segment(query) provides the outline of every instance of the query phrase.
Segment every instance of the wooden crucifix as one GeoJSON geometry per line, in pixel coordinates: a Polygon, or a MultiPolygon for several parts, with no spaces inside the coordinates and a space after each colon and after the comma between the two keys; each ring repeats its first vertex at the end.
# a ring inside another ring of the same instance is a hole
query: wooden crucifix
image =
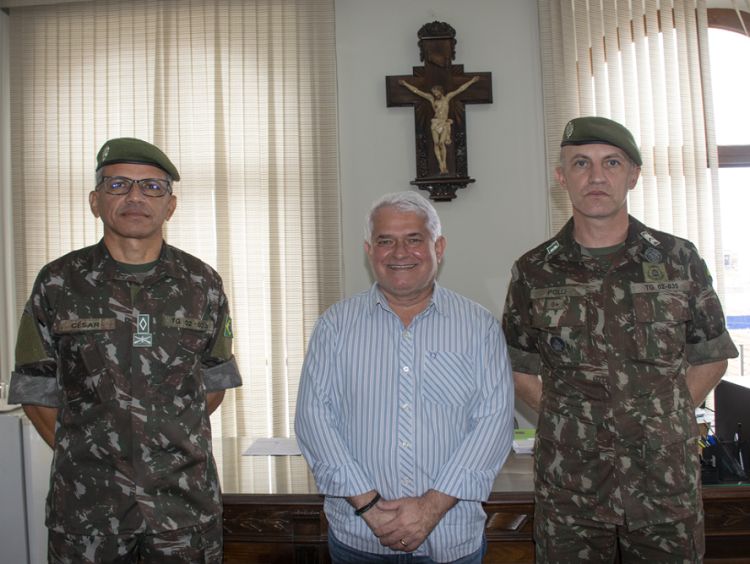
{"type": "Polygon", "coordinates": [[[430,192],[430,198],[434,200],[451,200],[455,198],[457,189],[464,188],[475,180],[469,177],[466,138],[465,104],[492,103],[491,73],[484,72],[464,74],[463,65],[452,65],[455,55],[455,31],[448,23],[435,21],[424,25],[418,32],[421,67],[413,67],[412,75],[386,76],[386,91],[387,107],[414,105],[417,178],[410,183],[430,192]]]}

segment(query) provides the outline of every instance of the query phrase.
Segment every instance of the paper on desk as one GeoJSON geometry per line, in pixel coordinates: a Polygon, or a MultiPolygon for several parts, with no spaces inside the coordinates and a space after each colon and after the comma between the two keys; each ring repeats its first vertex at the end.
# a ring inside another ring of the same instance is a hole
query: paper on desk
{"type": "Polygon", "coordinates": [[[294,438],[258,438],[247,448],[243,455],[248,456],[256,455],[260,456],[275,455],[300,455],[301,452],[294,438]]]}
{"type": "Polygon", "coordinates": [[[535,429],[531,428],[514,429],[513,450],[518,454],[532,454],[535,440],[535,429]]]}

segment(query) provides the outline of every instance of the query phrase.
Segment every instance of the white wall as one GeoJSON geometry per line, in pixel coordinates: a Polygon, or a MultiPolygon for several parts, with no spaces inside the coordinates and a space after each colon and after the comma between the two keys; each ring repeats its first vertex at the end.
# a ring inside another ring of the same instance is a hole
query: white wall
{"type": "Polygon", "coordinates": [[[0,10],[0,262],[2,266],[0,277],[0,383],[9,382],[11,370],[13,366],[13,355],[17,325],[15,301],[14,258],[14,250],[12,196],[10,186],[10,109],[9,54],[9,16],[0,10]]]}
{"type": "Polygon", "coordinates": [[[408,74],[413,66],[420,66],[416,32],[423,24],[436,20],[445,21],[457,29],[456,63],[464,65],[466,72],[491,71],[494,103],[467,106],[467,124],[469,175],[477,180],[451,202],[436,202],[448,243],[446,258],[440,274],[441,283],[482,303],[495,314],[500,316],[512,262],[520,253],[542,242],[547,232],[547,207],[540,62],[536,2],[511,0],[378,0],[336,0],[336,38],[337,46],[345,289],[347,296],[367,287],[371,280],[362,248],[362,223],[371,201],[384,193],[413,188],[408,183],[415,178],[414,113],[411,107],[386,108],[385,75],[408,74]]]}
{"type": "MultiPolygon", "coordinates": [[[[493,84],[493,104],[467,106],[468,163],[470,176],[477,180],[450,202],[436,202],[448,243],[439,283],[474,299],[500,317],[513,261],[523,252],[542,242],[548,235],[540,55],[536,2],[512,0],[336,0],[336,31],[337,55],[345,292],[348,297],[372,284],[362,246],[362,225],[372,200],[385,193],[412,188],[409,183],[416,175],[413,108],[386,108],[385,75],[408,74],[413,66],[420,66],[417,31],[423,24],[437,20],[447,22],[456,29],[456,64],[463,64],[466,72],[491,71],[493,84]]],[[[535,421],[531,411],[516,401],[520,425],[535,421]]]]}

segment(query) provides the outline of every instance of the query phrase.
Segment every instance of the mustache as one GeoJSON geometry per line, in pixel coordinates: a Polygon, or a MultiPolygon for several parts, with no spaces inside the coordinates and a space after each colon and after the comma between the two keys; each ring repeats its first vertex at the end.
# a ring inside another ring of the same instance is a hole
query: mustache
{"type": "Polygon", "coordinates": [[[126,203],[119,211],[120,214],[133,213],[133,212],[142,214],[149,215],[149,211],[147,207],[143,204],[137,203],[126,203]]]}

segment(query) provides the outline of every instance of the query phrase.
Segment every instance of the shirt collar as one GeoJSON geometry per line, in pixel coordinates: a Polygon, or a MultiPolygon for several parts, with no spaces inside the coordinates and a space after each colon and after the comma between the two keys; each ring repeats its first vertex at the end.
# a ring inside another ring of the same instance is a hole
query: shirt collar
{"type": "MultiPolygon", "coordinates": [[[[374,312],[375,308],[379,306],[392,313],[390,305],[378,286],[376,281],[371,287],[368,293],[368,309],[371,316],[374,312]]],[[[432,307],[439,313],[443,315],[446,309],[446,299],[445,290],[435,280],[433,292],[430,303],[424,311],[418,315],[421,315],[432,307]]]]}

